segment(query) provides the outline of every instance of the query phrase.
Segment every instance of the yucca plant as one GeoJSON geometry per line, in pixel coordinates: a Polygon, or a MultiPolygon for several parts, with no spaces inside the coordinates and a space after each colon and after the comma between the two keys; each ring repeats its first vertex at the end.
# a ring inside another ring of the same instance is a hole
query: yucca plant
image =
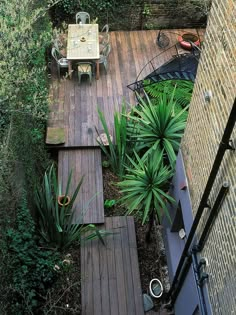
{"type": "Polygon", "coordinates": [[[139,102],[139,107],[133,109],[134,115],[130,116],[131,119],[136,130],[136,134],[134,133],[132,137],[136,140],[136,144],[135,148],[138,152],[145,151],[146,156],[153,151],[157,151],[160,155],[163,150],[164,155],[168,160],[171,166],[174,166],[181,139],[186,125],[186,117],[185,113],[189,106],[187,106],[180,111],[176,112],[175,107],[176,103],[174,100],[174,95],[175,91],[174,90],[171,96],[163,94],[159,101],[159,104],[154,106],[150,99],[146,94],[146,100],[144,100],[138,95],[137,95],[139,102]]]}
{"type": "Polygon", "coordinates": [[[149,231],[146,238],[149,239],[154,220],[154,214],[156,213],[160,223],[161,219],[164,214],[170,219],[167,204],[168,202],[172,203],[176,201],[167,193],[169,189],[169,185],[173,172],[171,168],[163,164],[162,151],[160,155],[158,151],[154,151],[144,159],[141,159],[135,151],[136,160],[129,158],[131,166],[126,166],[127,173],[124,177],[124,180],[118,183],[118,185],[121,189],[123,196],[120,201],[124,205],[128,208],[127,213],[128,215],[133,213],[142,215],[142,225],[149,219],[149,231]]]}
{"type": "MultiPolygon", "coordinates": [[[[39,230],[45,241],[59,248],[65,248],[71,245],[75,241],[81,241],[81,235],[86,235],[85,239],[102,238],[106,231],[100,231],[92,224],[86,226],[82,224],[83,216],[87,209],[85,206],[79,218],[74,222],[75,213],[74,202],[77,196],[83,181],[83,176],[76,187],[69,204],[65,206],[65,198],[62,206],[59,206],[57,198],[62,194],[61,189],[61,185],[58,181],[56,173],[55,166],[52,164],[48,171],[45,172],[42,186],[36,188],[35,197],[36,208],[39,216],[39,230]]],[[[70,172],[66,187],[65,196],[67,196],[69,191],[72,177],[72,172],[70,172]]],[[[93,198],[87,202],[88,207],[89,203],[93,198]]]]}
{"type": "Polygon", "coordinates": [[[127,127],[128,122],[127,119],[126,106],[123,102],[121,112],[115,112],[114,117],[114,124],[115,138],[113,143],[110,134],[103,112],[98,108],[98,112],[99,118],[101,122],[105,133],[107,137],[109,146],[104,145],[102,141],[98,141],[98,143],[108,160],[113,172],[121,178],[124,173],[124,164],[128,161],[126,156],[129,151],[131,151],[131,144],[129,140],[128,142],[127,127]]]}

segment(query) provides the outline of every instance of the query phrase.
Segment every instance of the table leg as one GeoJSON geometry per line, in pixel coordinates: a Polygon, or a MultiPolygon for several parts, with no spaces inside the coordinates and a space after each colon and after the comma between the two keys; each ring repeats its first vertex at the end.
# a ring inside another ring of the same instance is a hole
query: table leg
{"type": "Polygon", "coordinates": [[[97,60],[96,63],[96,78],[98,81],[99,77],[99,60],[97,60]]]}
{"type": "Polygon", "coordinates": [[[69,60],[68,62],[68,66],[69,78],[72,79],[72,61],[69,60]]]}

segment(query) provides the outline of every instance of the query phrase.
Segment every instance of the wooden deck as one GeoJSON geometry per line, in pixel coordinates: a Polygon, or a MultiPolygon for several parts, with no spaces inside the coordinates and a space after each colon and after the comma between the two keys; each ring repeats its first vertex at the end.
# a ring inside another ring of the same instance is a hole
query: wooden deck
{"type": "MultiPolygon", "coordinates": [[[[61,147],[72,147],[76,146],[80,147],[97,146],[95,125],[101,133],[103,130],[98,118],[97,107],[99,106],[104,113],[112,135],[113,133],[113,116],[115,110],[119,110],[124,98],[128,104],[135,104],[134,94],[127,86],[135,81],[143,67],[153,58],[164,51],[156,45],[156,41],[158,30],[150,30],[146,31],[116,32],[110,32],[111,51],[109,58],[109,67],[107,75],[101,65],[100,80],[93,79],[91,87],[86,77],[82,79],[81,85],[78,85],[78,78],[75,70],[72,80],[67,79],[59,81],[53,79],[51,93],[51,110],[50,119],[48,123],[48,127],[58,127],[65,128],[65,144],[61,147]]],[[[153,65],[155,69],[167,61],[176,54],[176,50],[173,48],[154,60],[153,65]]],[[[170,39],[170,46],[176,44],[177,35],[186,32],[197,33],[196,29],[187,29],[183,30],[171,30],[167,34],[170,39]]],[[[141,79],[153,71],[152,67],[147,67],[142,73],[141,79]]],[[[202,35],[202,29],[197,32],[202,35]]]]}
{"type": "Polygon", "coordinates": [[[81,221],[81,215],[83,210],[87,209],[84,213],[82,222],[86,224],[93,223],[104,223],[104,213],[103,190],[102,164],[101,161],[101,150],[97,148],[92,149],[68,150],[59,151],[58,162],[58,176],[62,184],[63,191],[65,192],[67,180],[71,170],[73,170],[70,195],[74,192],[76,186],[84,175],[84,179],[79,193],[74,204],[77,210],[76,213],[75,222],[81,221]],[[89,205],[87,203],[92,198],[93,198],[89,205]]]}
{"type": "Polygon", "coordinates": [[[104,229],[115,232],[105,239],[106,247],[98,240],[90,241],[81,246],[81,283],[82,305],[82,315],[144,315],[141,286],[140,279],[137,252],[135,230],[133,217],[109,217],[105,219],[104,229]]]}

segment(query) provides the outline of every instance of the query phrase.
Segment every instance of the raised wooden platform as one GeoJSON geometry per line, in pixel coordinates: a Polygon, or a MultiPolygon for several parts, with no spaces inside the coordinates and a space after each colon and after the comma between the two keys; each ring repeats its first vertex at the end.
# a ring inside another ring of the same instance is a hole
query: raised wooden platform
{"type": "Polygon", "coordinates": [[[105,219],[104,229],[115,232],[105,239],[106,247],[98,240],[89,241],[81,245],[81,285],[82,307],[82,315],[144,315],[140,278],[138,262],[135,229],[133,217],[109,217],[105,219]]]}
{"type": "MultiPolygon", "coordinates": [[[[98,118],[97,107],[99,106],[105,115],[111,134],[113,134],[113,129],[114,111],[120,110],[123,99],[128,103],[134,105],[136,102],[133,91],[127,88],[127,85],[132,84],[136,79],[143,68],[151,59],[163,52],[163,49],[157,46],[156,42],[158,30],[148,30],[144,31],[135,31],[127,32],[123,31],[115,32],[110,32],[111,52],[109,56],[109,67],[107,75],[101,65],[99,81],[94,78],[91,86],[88,80],[83,80],[79,86],[76,70],[73,74],[72,80],[66,79],[58,81],[56,76],[53,76],[51,87],[50,120],[49,118],[48,127],[57,127],[65,129],[65,142],[64,147],[82,146],[83,147],[93,146],[97,147],[95,125],[101,134],[103,129],[98,118]]],[[[169,60],[177,53],[174,47],[162,54],[146,67],[139,79],[142,79],[169,60]]],[[[169,47],[177,43],[177,34],[182,34],[185,32],[197,33],[197,29],[185,29],[181,30],[163,30],[170,39],[169,47]]],[[[198,30],[198,35],[202,34],[202,30],[198,30]]]]}
{"type": "Polygon", "coordinates": [[[58,160],[58,177],[62,184],[62,190],[65,192],[68,176],[71,169],[72,171],[71,193],[73,193],[83,174],[84,178],[82,186],[75,202],[77,210],[76,214],[75,223],[81,213],[81,210],[87,208],[87,203],[91,198],[95,197],[90,203],[87,210],[84,215],[83,219],[83,223],[89,224],[90,223],[104,223],[104,210],[103,187],[101,153],[100,149],[92,148],[94,149],[67,150],[59,151],[58,160]]]}

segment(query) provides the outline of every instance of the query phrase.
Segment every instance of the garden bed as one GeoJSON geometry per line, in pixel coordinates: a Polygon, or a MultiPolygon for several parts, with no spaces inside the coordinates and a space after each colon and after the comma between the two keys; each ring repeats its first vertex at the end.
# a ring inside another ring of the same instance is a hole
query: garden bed
{"type": "MultiPolygon", "coordinates": [[[[155,225],[152,232],[152,237],[151,242],[147,245],[145,238],[146,234],[147,226],[141,224],[141,219],[135,218],[136,234],[138,254],[141,282],[142,289],[142,293],[148,293],[149,283],[154,277],[160,279],[163,284],[164,288],[164,293],[168,291],[169,287],[169,283],[167,266],[164,248],[161,235],[161,227],[155,225]]],[[[118,188],[115,184],[119,181],[117,177],[107,168],[103,168],[104,197],[104,201],[107,200],[113,200],[117,201],[121,196],[120,192],[118,188]]],[[[118,204],[110,208],[105,209],[105,216],[120,216],[124,215],[126,211],[124,207],[123,207],[118,204]]],[[[159,308],[162,300],[155,300],[155,311],[159,308]]]]}
{"type": "MultiPolygon", "coordinates": [[[[80,284],[81,275],[80,270],[80,249],[79,245],[75,245],[65,252],[62,256],[62,258],[69,254],[71,262],[64,270],[57,270],[60,276],[59,278],[51,290],[49,290],[47,298],[44,307],[46,314],[56,314],[61,315],[68,314],[80,314],[81,310],[81,298],[80,293],[81,289],[80,284]]],[[[147,227],[142,225],[140,219],[136,218],[135,219],[137,244],[140,273],[142,289],[142,293],[149,293],[148,290],[150,280],[154,278],[158,278],[162,281],[165,291],[167,291],[169,286],[166,262],[161,236],[161,227],[155,226],[152,232],[152,239],[150,244],[147,244],[145,240],[146,231],[147,227]]],[[[118,187],[114,184],[118,182],[118,178],[107,168],[103,168],[104,200],[113,200],[117,201],[121,196],[118,187]]],[[[105,216],[119,216],[125,214],[125,208],[116,203],[113,207],[105,209],[105,216]]],[[[155,311],[159,309],[162,300],[155,300],[155,311]]]]}

